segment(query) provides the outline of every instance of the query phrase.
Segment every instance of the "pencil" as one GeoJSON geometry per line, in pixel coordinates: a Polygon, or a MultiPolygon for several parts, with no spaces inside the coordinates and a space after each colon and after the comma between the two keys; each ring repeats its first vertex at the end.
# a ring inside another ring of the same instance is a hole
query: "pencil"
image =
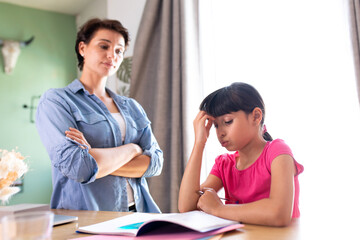
{"type": "MultiPolygon", "coordinates": [[[[199,190],[198,193],[200,196],[204,194],[204,191],[199,190]]],[[[226,198],[218,197],[222,200],[228,201],[232,201],[226,198]]]]}

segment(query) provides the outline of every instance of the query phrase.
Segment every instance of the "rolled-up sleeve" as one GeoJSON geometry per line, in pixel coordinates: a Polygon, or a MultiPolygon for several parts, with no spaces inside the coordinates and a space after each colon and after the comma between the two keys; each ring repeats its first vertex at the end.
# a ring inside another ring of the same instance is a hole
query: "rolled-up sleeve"
{"type": "Polygon", "coordinates": [[[47,151],[51,160],[53,167],[57,169],[60,173],[72,180],[85,184],[95,181],[98,168],[97,164],[94,158],[89,154],[88,149],[81,149],[77,143],[66,138],[65,131],[69,129],[69,127],[77,128],[75,119],[72,114],[71,109],[68,103],[54,91],[49,90],[41,98],[38,105],[36,115],[36,124],[41,140],[47,151]]]}
{"type": "Polygon", "coordinates": [[[150,163],[148,168],[144,174],[143,177],[148,177],[157,176],[161,173],[163,165],[163,154],[159,146],[152,133],[150,134],[152,135],[151,139],[153,139],[151,142],[150,148],[144,150],[143,154],[149,156],[151,159],[150,163]]]}
{"type": "Polygon", "coordinates": [[[138,143],[143,150],[143,154],[149,156],[151,159],[150,163],[148,168],[144,174],[143,177],[149,177],[156,176],[160,175],[163,167],[163,153],[159,146],[157,141],[152,131],[151,127],[151,123],[148,119],[146,114],[144,110],[139,103],[132,99],[133,103],[140,112],[140,115],[141,113],[143,119],[147,119],[146,120],[141,122],[146,122],[147,124],[142,131],[139,143],[138,143]]]}

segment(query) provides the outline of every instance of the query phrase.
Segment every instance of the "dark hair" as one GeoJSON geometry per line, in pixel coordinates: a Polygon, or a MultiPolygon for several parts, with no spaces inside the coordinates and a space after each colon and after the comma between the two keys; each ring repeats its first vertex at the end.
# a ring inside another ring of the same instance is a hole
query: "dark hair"
{"type": "Polygon", "coordinates": [[[100,29],[106,29],[115,31],[119,33],[124,37],[125,43],[125,48],[127,48],[129,43],[130,39],[128,31],[120,22],[116,20],[104,19],[102,20],[98,18],[95,18],[88,20],[80,29],[77,34],[76,44],[75,45],[75,49],[78,61],[78,66],[81,71],[83,69],[84,59],[80,54],[79,51],[79,43],[83,41],[86,45],[90,42],[94,35],[94,33],[100,29]]]}
{"type": "MultiPolygon", "coordinates": [[[[252,86],[246,83],[240,82],[236,82],[228,86],[217,90],[210,94],[204,99],[200,105],[200,110],[204,111],[208,114],[214,117],[220,116],[241,110],[248,114],[252,113],[253,110],[257,107],[262,110],[263,116],[261,122],[261,126],[263,126],[265,117],[265,106],[262,98],[258,91],[252,86]]],[[[271,135],[267,131],[262,135],[266,141],[271,141],[272,139],[271,135]]]]}

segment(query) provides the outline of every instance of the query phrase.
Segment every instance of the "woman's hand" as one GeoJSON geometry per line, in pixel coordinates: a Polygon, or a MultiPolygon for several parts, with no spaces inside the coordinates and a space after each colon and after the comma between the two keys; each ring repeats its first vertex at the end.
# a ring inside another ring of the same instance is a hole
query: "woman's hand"
{"type": "MultiPolygon", "coordinates": [[[[91,149],[91,147],[90,145],[85,138],[83,134],[83,133],[76,129],[71,127],[69,127],[69,131],[65,131],[65,136],[75,141],[80,144],[88,146],[88,149],[91,149]]],[[[82,149],[86,149],[85,148],[84,146],[78,146],[81,147],[82,149]]]]}
{"type": "Polygon", "coordinates": [[[198,208],[207,213],[214,215],[216,215],[215,212],[224,205],[218,196],[214,189],[210,188],[204,188],[202,191],[204,192],[202,196],[199,199],[197,205],[198,208]]]}
{"type": "Polygon", "coordinates": [[[209,132],[214,120],[213,116],[207,115],[205,111],[200,111],[197,115],[193,122],[194,129],[195,135],[195,144],[197,143],[205,145],[206,142],[209,135],[209,132]]]}

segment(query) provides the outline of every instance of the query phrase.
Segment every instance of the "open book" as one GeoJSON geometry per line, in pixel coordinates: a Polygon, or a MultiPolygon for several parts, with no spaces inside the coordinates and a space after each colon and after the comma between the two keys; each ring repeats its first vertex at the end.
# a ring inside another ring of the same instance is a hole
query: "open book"
{"type": "Polygon", "coordinates": [[[138,212],[93,225],[86,226],[78,228],[77,232],[97,234],[117,235],[132,236],[136,236],[148,234],[152,235],[165,234],[189,233],[190,232],[204,233],[213,231],[216,235],[219,231],[214,230],[225,229],[221,232],[233,230],[244,226],[237,222],[224,219],[199,211],[190,211],[192,212],[180,213],[155,214],[147,213],[138,213],[138,212]]]}

